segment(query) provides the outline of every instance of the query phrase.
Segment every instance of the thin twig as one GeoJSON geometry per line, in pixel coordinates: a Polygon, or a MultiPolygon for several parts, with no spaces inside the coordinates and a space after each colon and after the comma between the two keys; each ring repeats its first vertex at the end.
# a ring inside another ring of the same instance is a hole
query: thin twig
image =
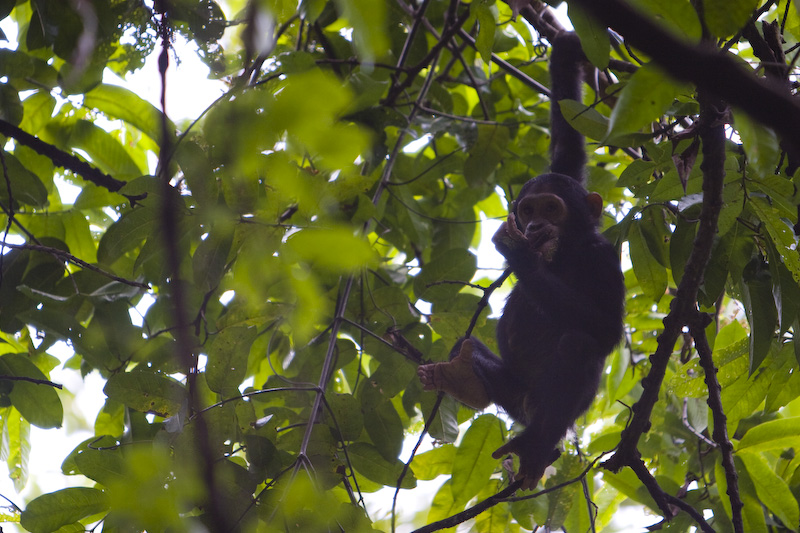
{"type": "Polygon", "coordinates": [[[38,379],[24,376],[8,376],[0,375],[0,381],[23,381],[33,383],[39,385],[46,385],[55,388],[59,389],[63,389],[63,385],[47,380],[38,379]]]}

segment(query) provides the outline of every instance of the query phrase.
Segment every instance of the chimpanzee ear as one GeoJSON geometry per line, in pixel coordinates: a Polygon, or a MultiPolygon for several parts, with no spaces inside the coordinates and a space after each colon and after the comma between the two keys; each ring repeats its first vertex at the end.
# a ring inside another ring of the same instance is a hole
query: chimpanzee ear
{"type": "Polygon", "coordinates": [[[600,195],[594,192],[589,192],[586,197],[586,201],[590,212],[594,220],[599,220],[602,215],[603,209],[603,201],[600,195]]]}

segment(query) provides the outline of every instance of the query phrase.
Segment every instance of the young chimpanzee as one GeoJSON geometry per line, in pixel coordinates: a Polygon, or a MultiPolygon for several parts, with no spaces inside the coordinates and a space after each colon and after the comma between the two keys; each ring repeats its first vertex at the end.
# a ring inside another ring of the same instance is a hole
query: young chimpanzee
{"type": "Polygon", "coordinates": [[[535,487],[547,467],[559,456],[556,446],[575,420],[590,406],[597,390],[606,357],[620,340],[623,331],[624,281],[616,251],[596,230],[603,210],[600,196],[583,188],[583,172],[586,161],[583,137],[565,121],[557,101],[565,98],[580,100],[583,55],[578,37],[572,33],[563,33],[552,42],[551,63],[551,172],[529,180],[522,188],[507,219],[492,238],[497,249],[505,258],[518,279],[496,328],[500,358],[474,337],[461,339],[452,349],[449,362],[420,366],[417,373],[426,390],[442,390],[469,406],[480,410],[495,402],[515,420],[525,425],[525,430],[493,453],[496,459],[510,452],[519,455],[523,490],[535,487]]]}

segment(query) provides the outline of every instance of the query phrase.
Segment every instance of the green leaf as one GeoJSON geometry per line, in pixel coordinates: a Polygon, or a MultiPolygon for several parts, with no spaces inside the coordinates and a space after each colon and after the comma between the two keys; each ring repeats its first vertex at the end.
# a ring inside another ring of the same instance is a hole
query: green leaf
{"type": "Polygon", "coordinates": [[[503,424],[495,415],[486,414],[478,417],[472,422],[457,449],[453,463],[452,489],[454,501],[458,503],[465,503],[481,491],[486,484],[497,467],[498,461],[492,458],[492,453],[503,444],[503,424]]]}
{"type": "Polygon", "coordinates": [[[175,158],[180,167],[192,193],[193,200],[202,207],[212,207],[216,205],[218,198],[218,186],[216,182],[212,166],[204,150],[195,142],[184,140],[176,148],[175,158]]]}
{"type": "Polygon", "coordinates": [[[119,449],[96,449],[88,448],[79,452],[74,458],[75,463],[81,474],[106,486],[114,482],[124,482],[125,474],[125,461],[119,449]]]}
{"type": "Polygon", "coordinates": [[[465,249],[454,248],[446,251],[437,256],[425,265],[414,280],[414,291],[418,297],[432,302],[443,301],[453,298],[463,287],[462,283],[468,283],[474,275],[477,267],[477,259],[469,250],[465,249]]]}
{"type": "Polygon", "coordinates": [[[225,396],[231,396],[238,393],[238,388],[244,379],[247,371],[247,364],[250,348],[257,335],[257,327],[234,326],[225,328],[215,335],[208,349],[208,360],[206,368],[206,380],[209,388],[225,396]]]}
{"type": "Polygon", "coordinates": [[[479,31],[476,40],[476,46],[481,57],[485,63],[489,64],[491,61],[492,48],[494,43],[496,27],[496,21],[491,9],[486,0],[480,0],[470,4],[470,11],[476,18],[479,24],[479,31]]]}
{"type": "Polygon", "coordinates": [[[637,131],[649,123],[659,119],[671,104],[682,89],[682,86],[667,76],[659,68],[647,63],[634,73],[621,93],[610,118],[607,136],[612,142],[616,137],[637,131]]]}
{"type": "Polygon", "coordinates": [[[477,141],[470,147],[468,156],[464,164],[464,176],[470,185],[475,187],[483,185],[506,155],[505,151],[510,139],[510,133],[508,127],[479,124],[477,128],[477,141]]]}
{"type": "MultiPolygon", "coordinates": [[[[336,393],[326,395],[326,400],[330,410],[331,418],[329,425],[334,432],[341,432],[340,434],[334,433],[343,441],[353,441],[359,438],[364,428],[364,416],[361,409],[361,404],[352,394],[337,394],[336,393]]],[[[415,469],[417,466],[417,462],[415,458],[415,469]]]]}
{"type": "Polygon", "coordinates": [[[353,27],[353,35],[357,50],[360,56],[368,63],[376,57],[380,57],[387,51],[388,45],[386,26],[386,7],[384,3],[371,0],[336,0],[337,5],[343,14],[353,27]]]}
{"type": "MultiPolygon", "coordinates": [[[[119,86],[102,84],[85,94],[84,103],[86,107],[98,109],[110,117],[122,120],[135,127],[158,143],[161,138],[162,122],[162,113],[151,104],[129,90],[119,86]]],[[[171,132],[175,131],[175,125],[168,121],[167,129],[171,132]]]]}
{"type": "Polygon", "coordinates": [[[797,252],[795,239],[791,227],[783,221],[780,215],[777,211],[765,198],[753,197],[748,204],[755,212],[763,223],[778,252],[779,252],[786,268],[790,271],[794,280],[800,285],[800,256],[797,252]]]}
{"type": "Polygon", "coordinates": [[[770,272],[756,259],[745,267],[740,287],[750,328],[750,359],[749,374],[752,375],[761,364],[769,352],[778,322],[778,315],[772,292],[772,278],[770,272]]]}
{"type": "Polygon", "coordinates": [[[561,109],[562,114],[567,121],[574,129],[591,139],[599,141],[605,138],[609,123],[608,118],[603,115],[595,109],[587,106],[580,102],[569,99],[564,99],[557,102],[561,109]]]}
{"type": "Polygon", "coordinates": [[[179,413],[182,406],[186,400],[186,392],[183,386],[173,379],[156,373],[133,370],[135,371],[116,374],[110,377],[104,388],[104,392],[108,397],[118,401],[130,408],[145,413],[154,413],[165,418],[179,413]]]}
{"type": "Polygon", "coordinates": [[[23,512],[21,518],[21,525],[33,533],[49,533],[87,517],[99,513],[108,509],[108,498],[105,493],[97,489],[81,487],[73,487],[42,495],[31,501],[23,512]]]}
{"type": "Polygon", "coordinates": [[[354,235],[351,229],[343,227],[330,228],[308,229],[293,234],[286,242],[287,251],[299,260],[332,272],[349,272],[365,266],[373,262],[375,258],[374,252],[366,241],[354,235]],[[330,253],[331,250],[336,250],[335,254],[330,253]]]}
{"type": "Polygon", "coordinates": [[[437,476],[451,473],[456,451],[456,447],[451,444],[436,447],[415,457],[413,463],[417,478],[421,480],[428,480],[435,479],[437,476]]]}
{"type": "Polygon", "coordinates": [[[650,19],[680,37],[686,37],[693,43],[699,42],[702,35],[702,27],[696,10],[689,0],[672,0],[668,2],[661,0],[634,0],[631,4],[648,15],[650,19]]]}
{"type": "Polygon", "coordinates": [[[4,443],[0,448],[0,461],[4,461],[7,465],[9,477],[13,482],[16,491],[21,492],[27,484],[29,472],[29,458],[31,449],[30,432],[30,423],[21,416],[17,409],[10,407],[0,408],[0,433],[4,443]]]}
{"type": "Polygon", "coordinates": [[[573,24],[575,31],[579,36],[583,50],[589,60],[593,65],[602,70],[608,66],[610,55],[610,41],[608,32],[606,27],[599,23],[592,17],[586,14],[584,10],[573,4],[569,4],[568,9],[569,17],[573,24]]]}
{"type": "MultiPolygon", "coordinates": [[[[392,487],[396,486],[404,467],[403,463],[398,460],[390,462],[383,458],[381,454],[373,445],[363,442],[356,442],[348,447],[348,453],[354,468],[368,479],[382,485],[392,487]]],[[[406,489],[416,488],[416,479],[413,472],[410,468],[404,477],[400,487],[406,489]]]]}
{"type": "Polygon", "coordinates": [[[751,119],[748,115],[738,110],[735,114],[735,127],[741,138],[743,147],[749,164],[755,169],[758,175],[765,177],[773,174],[777,166],[781,151],[777,137],[774,131],[760,123],[751,119]]]}
{"type": "Polygon", "coordinates": [[[639,224],[636,224],[629,233],[629,244],[630,254],[634,272],[646,296],[656,302],[660,301],[663,296],[668,284],[667,271],[656,258],[651,254],[639,224]]]}
{"type": "Polygon", "coordinates": [[[703,15],[707,26],[713,35],[721,39],[729,37],[733,35],[747,24],[750,18],[759,5],[759,0],[704,0],[703,7],[703,15]]]}
{"type": "Polygon", "coordinates": [[[104,172],[120,180],[128,180],[144,174],[143,170],[138,167],[132,158],[118,140],[101,128],[88,121],[78,120],[69,130],[69,136],[68,143],[71,147],[83,150],[88,154],[92,162],[104,172]]]}
{"type": "Polygon", "coordinates": [[[215,289],[219,284],[224,274],[233,240],[233,232],[222,228],[211,230],[206,238],[197,247],[192,257],[192,261],[195,285],[205,292],[215,289]]]}
{"type": "MultiPolygon", "coordinates": [[[[9,394],[12,403],[22,416],[32,424],[44,429],[61,427],[63,416],[63,408],[55,388],[44,383],[40,384],[24,381],[12,381],[13,387],[9,394]]],[[[0,357],[0,376],[17,377],[27,377],[43,381],[49,380],[26,356],[19,354],[7,354],[0,357]]]]}
{"type": "Polygon", "coordinates": [[[111,265],[125,254],[137,247],[159,227],[160,221],[156,208],[144,207],[138,207],[124,213],[116,222],[109,227],[103,235],[98,246],[97,256],[99,261],[111,265]]]}
{"type": "Polygon", "coordinates": [[[800,440],[800,417],[792,417],[764,422],[749,429],[738,443],[737,447],[737,451],[745,451],[752,453],[780,449],[785,449],[795,447],[800,440]]]}
{"type": "Polygon", "coordinates": [[[4,179],[0,181],[0,200],[6,204],[9,199],[9,184],[11,189],[11,195],[15,202],[40,207],[47,205],[47,199],[48,193],[46,188],[38,176],[23,166],[19,159],[13,155],[8,153],[4,154],[5,164],[7,171],[8,182],[4,179]]]}
{"type": "Polygon", "coordinates": [[[23,102],[25,112],[23,120],[20,124],[20,128],[31,134],[37,134],[51,119],[52,114],[56,104],[55,98],[45,91],[38,91],[25,99],[23,102]]]}
{"type": "Polygon", "coordinates": [[[24,113],[24,109],[17,91],[13,86],[3,83],[0,87],[0,119],[4,120],[14,125],[18,125],[22,121],[24,113]]]}
{"type": "Polygon", "coordinates": [[[401,452],[403,443],[403,423],[393,405],[390,401],[382,401],[376,407],[363,410],[364,422],[367,433],[378,451],[380,452],[383,458],[390,462],[395,461],[401,452]]]}
{"type": "Polygon", "coordinates": [[[774,468],[769,465],[759,453],[738,453],[737,456],[745,465],[756,490],[758,497],[764,505],[777,515],[782,522],[790,527],[794,527],[800,520],[800,511],[798,503],[786,482],[774,472],[774,468]]]}

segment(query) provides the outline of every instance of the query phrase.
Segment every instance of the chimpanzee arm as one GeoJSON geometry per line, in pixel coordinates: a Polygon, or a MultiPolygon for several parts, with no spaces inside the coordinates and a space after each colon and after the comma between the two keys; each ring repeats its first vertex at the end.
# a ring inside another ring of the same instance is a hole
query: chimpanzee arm
{"type": "Polygon", "coordinates": [[[579,39],[575,33],[562,33],[553,40],[550,61],[551,91],[551,112],[550,116],[551,140],[550,146],[551,156],[551,171],[569,176],[582,183],[586,161],[585,138],[568,124],[562,113],[558,101],[565,99],[581,101],[581,84],[582,80],[581,67],[584,56],[579,39]]]}

